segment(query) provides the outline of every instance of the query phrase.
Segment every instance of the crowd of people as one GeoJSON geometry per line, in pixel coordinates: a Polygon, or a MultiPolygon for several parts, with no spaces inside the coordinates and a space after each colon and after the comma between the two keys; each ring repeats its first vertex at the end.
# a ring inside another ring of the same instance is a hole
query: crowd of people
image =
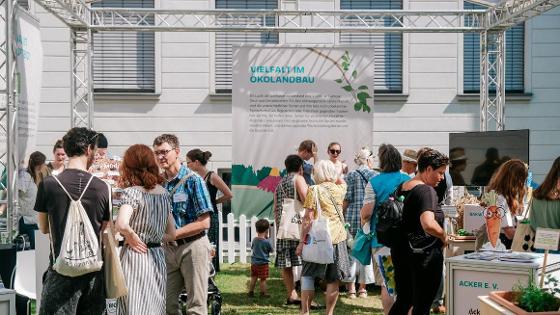
{"type": "MultiPolygon", "coordinates": [[[[444,215],[441,207],[452,186],[449,164],[460,160],[460,153],[452,152],[451,160],[444,154],[431,148],[407,149],[402,154],[391,144],[381,144],[376,155],[367,147],[358,150],[354,155],[355,169],[349,172],[347,164],[340,159],[343,147],[334,141],[327,146],[328,159],[319,161],[317,144],[311,140],[304,140],[296,152],[285,157],[285,173],[275,190],[273,206],[274,226],[278,230],[275,249],[269,239],[270,223],[265,218],[256,222],[257,235],[252,242],[252,254],[248,295],[253,298],[258,281],[261,297],[270,297],[266,282],[269,275],[270,254],[275,253],[275,267],[280,269],[286,292],[286,305],[300,305],[301,314],[309,314],[310,310],[324,308],[326,314],[334,314],[341,284],[345,286],[348,298],[368,298],[367,285],[373,283],[380,286],[384,314],[428,314],[432,311],[443,312],[443,249],[448,242],[443,226],[444,215]],[[388,246],[377,239],[378,211],[392,197],[400,197],[404,208],[400,233],[388,246]],[[319,218],[326,218],[333,258],[327,264],[305,260],[304,247],[310,242],[309,235],[319,218]],[[352,256],[353,241],[360,233],[369,235],[370,256],[365,261],[352,256]],[[324,307],[314,301],[317,279],[326,284],[324,307]],[[290,230],[289,223],[297,226],[296,232],[290,230]],[[296,276],[295,268],[301,268],[301,276],[296,276]],[[299,279],[300,295],[296,283],[299,279]]],[[[220,176],[206,168],[212,153],[196,149],[188,151],[182,164],[179,139],[173,134],[162,134],[154,139],[152,147],[140,144],[129,147],[120,162],[118,184],[123,191],[113,229],[122,236],[120,258],[128,294],[117,299],[118,314],[181,314],[178,296],[186,291],[186,314],[207,314],[208,279],[211,267],[219,271],[219,261],[211,255],[212,244],[219,246],[217,205],[234,197],[220,176]]],[[[87,215],[87,221],[100,242],[103,231],[112,227],[111,187],[95,176],[94,162],[106,158],[108,144],[105,135],[86,128],[73,128],[54,145],[52,162],[46,164],[46,156],[40,152],[31,153],[27,167],[18,171],[20,210],[16,216],[20,234],[26,234],[34,249],[34,231],[38,229],[50,237],[51,245],[50,265],[44,277],[40,314],[103,314],[105,306],[104,273],[99,270],[72,277],[59,273],[55,262],[73,253],[65,244],[68,212],[73,202],[79,202],[87,215]]],[[[487,189],[497,192],[499,205],[504,211],[500,239],[508,249],[515,234],[516,216],[525,212],[528,170],[522,161],[513,159],[501,164],[491,178],[487,189]]],[[[560,158],[556,158],[544,181],[533,194],[530,215],[532,227],[560,228],[560,158]]]]}

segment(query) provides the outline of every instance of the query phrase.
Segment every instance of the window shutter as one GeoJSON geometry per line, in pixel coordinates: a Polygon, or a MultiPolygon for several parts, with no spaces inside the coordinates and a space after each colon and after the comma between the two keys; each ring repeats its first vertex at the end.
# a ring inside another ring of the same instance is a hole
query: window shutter
{"type": "MultiPolygon", "coordinates": [[[[402,92],[402,35],[390,33],[382,34],[346,33],[340,33],[340,43],[343,45],[367,45],[374,46],[375,70],[374,86],[376,91],[398,93],[402,92]]],[[[342,10],[398,9],[402,9],[402,0],[340,0],[342,10]]],[[[344,24],[349,25],[359,23],[358,21],[347,20],[344,24]]],[[[390,25],[391,21],[387,19],[384,24],[390,25]]]]}
{"type": "MultiPolygon", "coordinates": [[[[94,91],[99,92],[155,92],[155,36],[153,32],[107,32],[94,33],[93,40],[93,67],[94,91]]],[[[95,7],[150,8],[154,8],[154,0],[104,0],[91,5],[95,7]]]]}
{"type": "MultiPolygon", "coordinates": [[[[505,64],[505,88],[506,92],[516,92],[520,93],[524,92],[524,42],[525,26],[523,22],[506,31],[505,64]]],[[[480,89],[480,35],[476,33],[464,33],[464,55],[463,59],[464,67],[463,81],[464,85],[463,89],[465,93],[479,93],[480,89]]],[[[464,4],[464,9],[484,9],[486,7],[465,1],[464,4]]],[[[495,90],[495,86],[490,86],[491,90],[495,90]]]]}
{"type": "MultiPolygon", "coordinates": [[[[233,51],[232,46],[245,43],[262,44],[276,44],[279,42],[277,33],[239,32],[216,32],[215,37],[215,87],[216,93],[231,93],[232,85],[232,61],[233,51]]],[[[278,0],[215,0],[215,5],[216,9],[278,9],[278,0]]],[[[273,26],[276,22],[274,18],[267,18],[266,25],[273,26]]],[[[224,24],[229,22],[227,18],[222,18],[221,20],[224,24]]]]}

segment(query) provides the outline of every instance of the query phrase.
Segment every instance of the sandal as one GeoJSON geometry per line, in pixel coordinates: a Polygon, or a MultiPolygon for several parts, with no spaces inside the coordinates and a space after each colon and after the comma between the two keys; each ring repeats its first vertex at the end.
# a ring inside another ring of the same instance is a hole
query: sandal
{"type": "Polygon", "coordinates": [[[367,290],[361,289],[363,290],[359,290],[358,293],[358,297],[361,298],[365,298],[369,295],[367,295],[367,290]]]}
{"type": "Polygon", "coordinates": [[[355,299],[356,297],[356,292],[347,292],[347,297],[350,299],[355,299]]]}
{"type": "Polygon", "coordinates": [[[314,301],[312,301],[311,304],[310,309],[313,310],[320,310],[324,308],[324,306],[314,301]]]}
{"type": "Polygon", "coordinates": [[[286,304],[287,305],[301,305],[301,300],[299,299],[287,299],[286,304]]]}

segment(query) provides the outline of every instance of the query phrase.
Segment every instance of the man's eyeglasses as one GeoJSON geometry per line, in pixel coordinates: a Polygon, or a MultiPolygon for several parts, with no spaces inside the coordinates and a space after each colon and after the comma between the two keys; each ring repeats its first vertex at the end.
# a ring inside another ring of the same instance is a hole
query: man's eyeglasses
{"type": "Polygon", "coordinates": [[[168,153],[172,151],[172,149],[170,150],[164,150],[154,151],[155,156],[158,157],[163,157],[167,156],[168,153]]]}
{"type": "Polygon", "coordinates": [[[329,152],[332,154],[340,154],[341,152],[341,150],[330,149],[329,152]]]}

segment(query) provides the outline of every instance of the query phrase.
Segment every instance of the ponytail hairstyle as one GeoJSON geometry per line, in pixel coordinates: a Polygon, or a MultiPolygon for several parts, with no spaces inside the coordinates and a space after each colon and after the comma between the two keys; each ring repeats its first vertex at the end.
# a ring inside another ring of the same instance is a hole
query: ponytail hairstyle
{"type": "Polygon", "coordinates": [[[209,151],[203,151],[197,148],[197,149],[190,150],[187,154],[187,158],[191,161],[193,162],[195,161],[199,161],[201,165],[205,166],[208,162],[212,155],[213,154],[209,151]]]}
{"type": "Polygon", "coordinates": [[[148,146],[141,144],[137,144],[128,148],[125,153],[120,168],[121,176],[119,182],[120,186],[123,188],[134,186],[141,186],[147,190],[151,190],[158,184],[163,183],[163,178],[159,172],[159,168],[156,163],[154,152],[148,146]]]}
{"type": "Polygon", "coordinates": [[[40,166],[46,163],[46,157],[42,152],[36,151],[30,155],[28,164],[27,171],[31,176],[36,184],[39,184],[42,178],[38,172],[37,171],[37,166],[40,166]]]}

